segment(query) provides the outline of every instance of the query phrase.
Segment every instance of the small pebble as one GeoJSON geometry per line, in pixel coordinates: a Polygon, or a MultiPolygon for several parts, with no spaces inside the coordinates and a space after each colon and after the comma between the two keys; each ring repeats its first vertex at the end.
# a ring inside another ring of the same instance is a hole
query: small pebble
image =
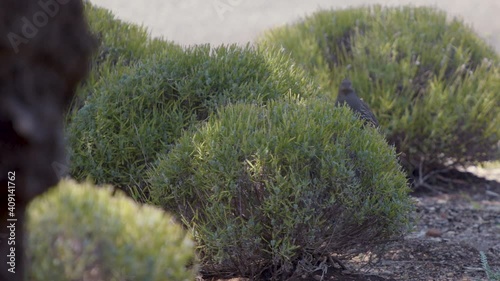
{"type": "Polygon", "coordinates": [[[426,233],[426,236],[431,237],[440,237],[442,236],[442,232],[439,229],[431,228],[432,229],[428,229],[426,233]]]}

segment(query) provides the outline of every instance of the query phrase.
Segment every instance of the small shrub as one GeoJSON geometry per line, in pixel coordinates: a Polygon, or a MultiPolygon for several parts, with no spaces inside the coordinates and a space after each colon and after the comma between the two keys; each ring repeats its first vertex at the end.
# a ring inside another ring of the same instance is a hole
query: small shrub
{"type": "Polygon", "coordinates": [[[306,103],[291,99],[286,101],[272,101],[268,105],[238,104],[226,107],[195,132],[184,134],[172,150],[160,158],[156,167],[150,171],[151,193],[157,204],[181,217],[187,226],[191,227],[199,247],[203,270],[208,273],[232,272],[258,279],[264,271],[279,279],[309,271],[320,258],[348,250],[360,250],[360,244],[369,247],[402,233],[409,224],[409,213],[412,208],[405,177],[396,161],[395,152],[374,128],[363,128],[362,122],[345,107],[334,109],[332,100],[312,99],[306,103]]]}
{"type": "Polygon", "coordinates": [[[452,168],[498,158],[497,145],[500,139],[500,103],[500,68],[498,55],[469,28],[457,19],[447,20],[445,13],[424,7],[409,7],[385,8],[375,6],[335,11],[321,11],[294,25],[277,28],[270,31],[259,40],[261,46],[280,46],[291,54],[292,58],[315,78],[322,87],[336,94],[340,80],[345,76],[349,76],[358,92],[374,111],[389,142],[396,144],[399,150],[407,155],[406,164],[410,171],[422,165],[424,172],[447,167],[452,168]]]}
{"type": "Polygon", "coordinates": [[[139,206],[119,192],[113,195],[110,188],[95,188],[89,184],[79,184],[65,180],[57,187],[31,202],[28,214],[28,255],[31,265],[29,280],[65,280],[159,280],[194,280],[194,270],[187,268],[194,262],[194,245],[183,229],[172,222],[172,218],[160,210],[150,206],[139,206]]]}
{"type": "Polygon", "coordinates": [[[85,104],[85,100],[95,92],[98,88],[100,83],[106,83],[109,76],[118,73],[126,72],[128,68],[141,60],[163,54],[171,49],[181,49],[181,47],[171,42],[158,39],[151,39],[148,32],[144,27],[129,23],[124,22],[116,18],[109,10],[92,5],[90,2],[85,2],[85,9],[87,20],[92,31],[99,41],[99,47],[92,60],[92,70],[88,78],[80,88],[77,96],[72,105],[72,109],[79,109],[85,104]]]}
{"type": "Polygon", "coordinates": [[[260,103],[283,96],[291,91],[307,96],[312,95],[318,90],[282,53],[249,47],[223,46],[215,48],[206,45],[190,47],[185,50],[174,49],[164,56],[142,62],[127,74],[114,76],[103,83],[84,107],[79,110],[68,128],[72,169],[72,175],[79,180],[89,175],[98,183],[111,183],[123,188],[133,186],[141,190],[145,188],[144,174],[148,166],[155,161],[157,153],[167,152],[184,130],[189,129],[191,125],[204,120],[217,108],[232,102],[241,101],[260,103]]]}

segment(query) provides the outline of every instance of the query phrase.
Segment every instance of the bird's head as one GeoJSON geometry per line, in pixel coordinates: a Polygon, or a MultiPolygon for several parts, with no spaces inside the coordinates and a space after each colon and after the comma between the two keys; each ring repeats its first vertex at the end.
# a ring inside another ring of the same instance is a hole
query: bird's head
{"type": "Polygon", "coordinates": [[[347,78],[345,78],[341,83],[339,89],[339,94],[343,94],[346,95],[352,92],[353,90],[352,86],[352,82],[347,78]]]}

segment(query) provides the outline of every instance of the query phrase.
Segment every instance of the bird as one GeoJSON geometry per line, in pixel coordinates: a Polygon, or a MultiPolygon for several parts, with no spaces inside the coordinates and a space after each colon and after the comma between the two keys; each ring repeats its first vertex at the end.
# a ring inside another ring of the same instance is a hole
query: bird
{"type": "Polygon", "coordinates": [[[335,106],[339,106],[346,105],[352,110],[360,116],[365,122],[365,124],[369,123],[376,128],[379,128],[379,124],[375,116],[372,112],[367,104],[359,98],[353,88],[352,83],[347,77],[341,83],[339,88],[338,95],[336,101],[335,106]]]}

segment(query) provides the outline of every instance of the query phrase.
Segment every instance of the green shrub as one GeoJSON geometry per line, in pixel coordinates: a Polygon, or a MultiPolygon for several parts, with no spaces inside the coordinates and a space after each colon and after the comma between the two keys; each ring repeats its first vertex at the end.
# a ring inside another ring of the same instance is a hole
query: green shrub
{"type": "Polygon", "coordinates": [[[161,157],[156,167],[150,171],[151,194],[156,204],[181,217],[187,226],[191,227],[198,245],[203,270],[208,273],[232,272],[259,279],[259,273],[267,272],[280,279],[311,270],[318,260],[335,252],[360,249],[360,244],[368,247],[400,234],[409,226],[409,213],[412,208],[405,177],[396,161],[395,152],[375,129],[362,127],[362,122],[345,107],[334,109],[332,100],[312,99],[306,102],[288,101],[272,101],[266,106],[250,104],[238,104],[222,108],[216,118],[212,118],[195,132],[184,134],[169,153],[161,157]]]}
{"type": "Polygon", "coordinates": [[[383,8],[375,6],[335,11],[321,11],[296,24],[271,30],[259,40],[259,44],[265,46],[280,46],[289,52],[294,60],[306,70],[325,88],[336,94],[340,81],[346,76],[350,77],[358,93],[370,106],[380,122],[382,129],[390,143],[396,144],[399,150],[407,155],[407,164],[410,169],[421,166],[426,170],[472,164],[498,157],[497,143],[500,139],[500,68],[498,55],[458,19],[447,20],[445,13],[430,8],[418,7],[383,8]]]}
{"type": "Polygon", "coordinates": [[[162,211],[150,206],[139,206],[119,192],[113,196],[110,188],[95,188],[89,184],[77,184],[72,181],[62,181],[59,186],[31,203],[28,212],[28,255],[31,265],[28,280],[65,280],[159,280],[194,280],[194,270],[187,267],[194,267],[194,244],[181,227],[173,223],[171,218],[162,211]]]}
{"type": "Polygon", "coordinates": [[[72,169],[72,174],[75,178],[80,179],[90,176],[99,183],[110,183],[122,187],[144,190],[144,171],[156,158],[157,153],[166,152],[184,130],[199,121],[205,120],[218,107],[232,102],[241,101],[260,103],[282,96],[291,91],[307,96],[316,93],[317,89],[282,53],[249,47],[225,46],[211,48],[207,45],[188,48],[184,50],[173,50],[164,56],[141,62],[129,73],[112,77],[102,84],[84,107],[79,110],[68,128],[72,169]]]}
{"type": "Polygon", "coordinates": [[[92,60],[92,70],[88,78],[83,85],[78,91],[77,96],[73,103],[73,108],[80,109],[84,104],[85,100],[95,92],[99,83],[106,83],[109,76],[115,73],[121,73],[127,70],[131,66],[143,59],[164,54],[171,49],[181,49],[181,47],[171,42],[158,39],[150,39],[148,31],[141,26],[124,22],[116,18],[109,10],[92,5],[89,1],[85,5],[87,18],[91,29],[99,41],[99,46],[92,60]]]}

